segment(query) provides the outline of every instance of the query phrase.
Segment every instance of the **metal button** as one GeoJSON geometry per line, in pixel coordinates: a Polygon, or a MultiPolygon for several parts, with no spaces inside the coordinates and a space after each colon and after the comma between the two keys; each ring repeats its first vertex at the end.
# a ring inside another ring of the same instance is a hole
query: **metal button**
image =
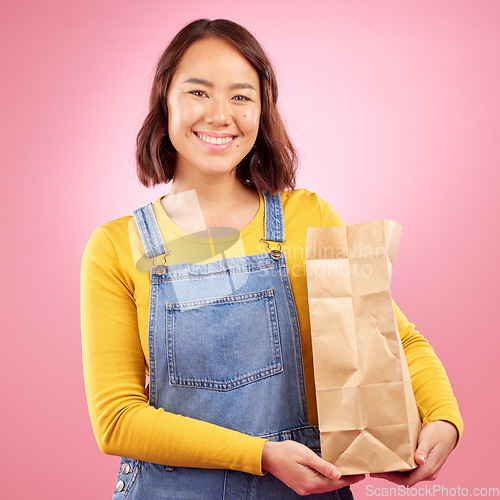
{"type": "Polygon", "coordinates": [[[272,259],[276,261],[279,260],[280,260],[282,251],[276,250],[271,250],[270,253],[272,259]]]}
{"type": "Polygon", "coordinates": [[[121,473],[127,475],[125,474],[129,474],[132,471],[131,466],[127,463],[123,463],[121,466],[121,473]]]}
{"type": "Polygon", "coordinates": [[[166,272],[166,266],[162,264],[163,265],[159,265],[154,268],[154,273],[158,275],[164,275],[166,272]]]}
{"type": "Polygon", "coordinates": [[[123,491],[125,488],[125,484],[122,480],[118,481],[116,487],[116,491],[123,491]]]}
{"type": "Polygon", "coordinates": [[[165,466],[165,470],[167,471],[171,471],[175,470],[175,467],[173,466],[167,466],[169,465],[165,466]]]}

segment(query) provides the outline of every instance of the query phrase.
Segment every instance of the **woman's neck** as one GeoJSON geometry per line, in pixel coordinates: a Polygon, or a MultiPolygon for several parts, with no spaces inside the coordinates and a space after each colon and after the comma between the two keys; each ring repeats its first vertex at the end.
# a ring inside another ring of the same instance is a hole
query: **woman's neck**
{"type": "Polygon", "coordinates": [[[211,177],[203,179],[184,179],[174,176],[169,194],[162,199],[162,204],[166,212],[175,224],[189,232],[199,232],[211,227],[222,227],[240,230],[247,226],[259,210],[259,196],[256,191],[243,185],[238,179],[225,176],[219,178],[211,177]]]}

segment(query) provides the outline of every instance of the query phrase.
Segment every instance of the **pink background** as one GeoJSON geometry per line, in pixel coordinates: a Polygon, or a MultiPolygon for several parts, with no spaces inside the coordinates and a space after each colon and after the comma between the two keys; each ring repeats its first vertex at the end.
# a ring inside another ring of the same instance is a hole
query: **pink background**
{"type": "MultiPolygon", "coordinates": [[[[404,229],[393,280],[393,294],[400,307],[430,341],[446,366],[465,421],[465,436],[434,483],[450,488],[500,487],[498,476],[498,335],[496,326],[499,276],[497,230],[500,104],[500,1],[422,0],[246,1],[133,2],[92,0],[28,2],[3,2],[1,9],[2,91],[0,95],[2,154],[2,261],[7,265],[2,275],[2,412],[2,498],[97,499],[112,498],[118,459],[99,452],[90,427],[83,384],[79,319],[79,278],[81,257],[86,242],[95,226],[121,216],[167,192],[168,186],[149,191],[139,185],[134,172],[134,140],[147,109],[147,98],[155,62],[171,37],[187,22],[199,17],[227,17],[246,25],[266,47],[279,75],[282,110],[301,155],[299,186],[318,192],[350,223],[387,217],[400,221],[404,229]]],[[[354,488],[357,499],[366,497],[366,485],[391,486],[380,480],[369,479],[354,488]]]]}

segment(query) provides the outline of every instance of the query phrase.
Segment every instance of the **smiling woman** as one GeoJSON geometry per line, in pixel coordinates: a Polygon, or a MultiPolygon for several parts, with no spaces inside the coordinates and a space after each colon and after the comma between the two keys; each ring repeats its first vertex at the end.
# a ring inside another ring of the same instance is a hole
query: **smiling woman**
{"type": "Polygon", "coordinates": [[[217,38],[207,38],[192,44],[182,57],[170,85],[167,96],[169,138],[177,153],[175,177],[199,176],[203,184],[206,176],[235,175],[234,167],[239,164],[255,144],[259,129],[261,105],[259,76],[256,70],[242,54],[229,43],[217,38]]]}
{"type": "MultiPolygon", "coordinates": [[[[137,137],[138,178],[146,186],[171,182],[170,191],[158,200],[97,228],[85,248],[82,265],[82,328],[85,381],[92,425],[101,451],[122,457],[113,499],[297,499],[301,494],[317,500],[353,498],[349,486],[363,478],[362,474],[343,477],[339,469],[321,458],[314,383],[305,264],[306,228],[344,224],[330,205],[305,189],[295,189],[296,155],[277,109],[278,92],[273,68],[260,45],[246,29],[228,20],[197,20],[178,32],[160,59],[150,97],[150,111],[137,137]]],[[[413,483],[435,475],[459,438],[463,424],[445,372],[431,347],[395,305],[395,312],[424,426],[416,456],[420,466],[403,480],[413,483]]]]}
{"type": "MultiPolygon", "coordinates": [[[[254,117],[251,113],[259,110],[257,136],[250,152],[236,166],[236,177],[245,185],[275,193],[294,186],[297,155],[288,135],[277,107],[278,89],[275,74],[269,59],[255,37],[240,25],[226,20],[199,20],[190,24],[176,35],[159,60],[150,99],[150,111],[137,138],[137,160],[139,180],[147,187],[172,180],[177,153],[170,139],[169,94],[175,80],[190,87],[183,89],[196,97],[209,99],[212,105],[222,106],[219,94],[215,100],[210,98],[212,91],[229,91],[232,103],[239,104],[249,112],[243,114],[244,122],[250,123],[254,117]],[[180,80],[177,73],[183,63],[185,72],[187,57],[198,60],[193,68],[180,80]],[[235,65],[234,67],[218,53],[221,47],[235,65]],[[195,74],[196,69],[207,73],[205,78],[202,74],[195,74]],[[200,49],[200,44],[206,47],[200,49]]],[[[224,107],[211,110],[216,113],[229,111],[224,107]]],[[[220,118],[215,116],[216,123],[207,128],[214,128],[220,118]]]]}

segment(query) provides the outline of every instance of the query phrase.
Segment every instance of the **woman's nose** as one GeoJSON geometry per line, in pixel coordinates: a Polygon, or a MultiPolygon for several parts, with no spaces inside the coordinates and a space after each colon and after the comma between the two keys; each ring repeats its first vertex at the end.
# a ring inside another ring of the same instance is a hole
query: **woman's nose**
{"type": "Polygon", "coordinates": [[[208,109],[206,110],[205,121],[210,124],[217,126],[222,126],[231,124],[232,119],[230,109],[230,105],[226,99],[222,98],[216,98],[212,97],[209,102],[208,109]]]}

